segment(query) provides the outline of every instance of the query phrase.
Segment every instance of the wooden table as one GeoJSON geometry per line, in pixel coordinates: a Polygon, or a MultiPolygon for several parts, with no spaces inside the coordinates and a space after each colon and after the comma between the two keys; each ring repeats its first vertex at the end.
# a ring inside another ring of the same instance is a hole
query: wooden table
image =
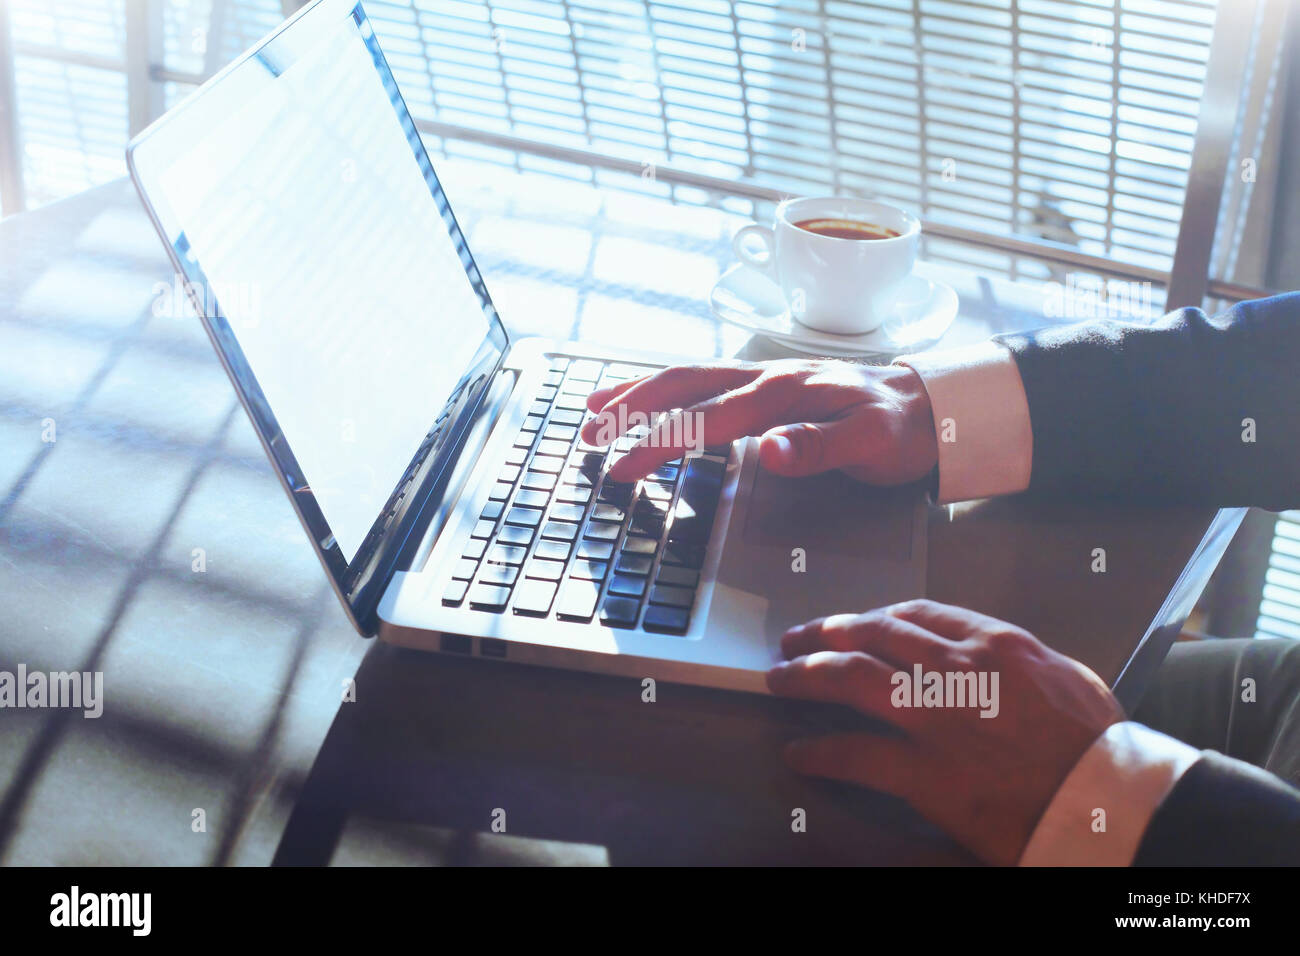
{"type": "MultiPolygon", "coordinates": [[[[838,720],[835,714],[764,698],[660,684],[657,703],[642,704],[636,682],[420,654],[364,641],[350,632],[197,323],[154,313],[171,276],[160,246],[128,186],[121,182],[0,224],[0,480],[0,581],[11,600],[0,628],[0,666],[104,671],[106,705],[98,721],[58,711],[0,713],[0,863],[230,863],[303,862],[970,862],[904,806],[867,792],[790,777],[775,758],[780,740],[838,720]],[[343,681],[356,672],[357,702],[339,706],[343,681]],[[794,811],[806,812],[807,833],[791,831],[794,811]],[[204,810],[206,830],[193,830],[194,810],[204,810]]],[[[450,164],[441,171],[500,310],[515,331],[623,345],[642,343],[647,327],[686,355],[763,358],[789,354],[710,319],[702,298],[729,258],[728,237],[738,218],[641,197],[450,164]]],[[[1079,506],[1044,507],[1008,500],[934,511],[930,527],[931,596],[1012,619],[1096,668],[1131,705],[1211,572],[1239,514],[1079,506]],[[1107,574],[1089,571],[1094,546],[1107,548],[1107,574]]],[[[962,297],[962,315],[947,345],[1043,323],[1040,293],[955,270],[942,272],[962,297]]]]}

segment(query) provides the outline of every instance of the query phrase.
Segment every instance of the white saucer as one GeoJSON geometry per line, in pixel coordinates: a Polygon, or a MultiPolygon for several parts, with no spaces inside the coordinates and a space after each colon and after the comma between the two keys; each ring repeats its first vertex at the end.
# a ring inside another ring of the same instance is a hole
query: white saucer
{"type": "Polygon", "coordinates": [[[717,281],[710,293],[709,304],[715,315],[727,322],[768,337],[788,348],[809,354],[847,356],[873,355],[892,356],[924,350],[936,344],[950,328],[959,310],[958,295],[948,286],[913,274],[904,281],[892,315],[880,328],[868,333],[849,335],[824,332],[807,327],[793,319],[778,285],[758,271],[739,264],[727,270],[717,281]]]}

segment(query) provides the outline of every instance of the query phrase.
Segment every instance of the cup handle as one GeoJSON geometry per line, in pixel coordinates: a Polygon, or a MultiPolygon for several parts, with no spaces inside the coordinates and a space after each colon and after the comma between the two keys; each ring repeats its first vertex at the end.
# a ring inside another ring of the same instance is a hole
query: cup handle
{"type": "Polygon", "coordinates": [[[737,231],[732,240],[732,248],[735,255],[743,264],[775,280],[775,235],[771,228],[757,224],[749,224],[737,231]],[[763,247],[762,255],[757,255],[746,243],[750,236],[759,236],[763,247]]]}

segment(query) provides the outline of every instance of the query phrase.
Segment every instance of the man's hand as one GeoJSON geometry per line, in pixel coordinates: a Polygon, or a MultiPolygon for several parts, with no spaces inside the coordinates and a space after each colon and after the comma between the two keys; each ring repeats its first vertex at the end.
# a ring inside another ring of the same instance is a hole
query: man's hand
{"type": "Polygon", "coordinates": [[[1080,757],[1108,726],[1125,718],[1121,708],[1102,680],[1087,667],[1042,645],[1033,635],[1010,624],[960,608],[919,600],[860,615],[836,615],[790,629],[781,644],[788,661],[770,670],[767,684],[775,694],[844,704],[893,726],[899,734],[847,733],[796,741],[787,746],[786,761],[796,772],[847,781],[899,796],[988,863],[1015,865],[1050,800],[1080,757]],[[893,675],[905,672],[910,683],[917,663],[924,672],[953,673],[998,674],[996,716],[980,717],[980,706],[900,707],[903,682],[893,675]]]}
{"type": "Polygon", "coordinates": [[[652,375],[591,393],[587,407],[598,415],[583,428],[583,439],[594,444],[610,442],[631,414],[650,416],[680,408],[680,416],[692,416],[693,430],[687,431],[670,421],[651,433],[610,469],[610,477],[618,481],[634,481],[687,451],[681,436],[692,435],[698,445],[719,445],[747,436],[761,436],[760,462],[771,471],[788,476],[808,475],[839,468],[859,479],[876,484],[898,484],[922,478],[937,464],[937,445],[929,398],[917,373],[903,366],[868,366],[828,360],[758,362],[672,367],[652,375]]]}

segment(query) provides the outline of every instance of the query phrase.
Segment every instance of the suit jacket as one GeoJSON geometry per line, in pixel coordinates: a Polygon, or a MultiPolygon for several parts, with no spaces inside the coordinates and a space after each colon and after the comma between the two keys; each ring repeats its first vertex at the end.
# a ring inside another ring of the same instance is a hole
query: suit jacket
{"type": "MultiPolygon", "coordinates": [[[[1213,318],[1198,309],[1182,309],[1147,327],[1104,321],[999,338],[1014,354],[1028,401],[1034,445],[1029,494],[1140,499],[1222,506],[1255,506],[1273,510],[1300,507],[1300,292],[1240,304],[1213,318]]],[[[1184,774],[1149,823],[1134,863],[1142,865],[1300,864],[1300,790],[1245,762],[1208,752],[1184,774]]]]}

